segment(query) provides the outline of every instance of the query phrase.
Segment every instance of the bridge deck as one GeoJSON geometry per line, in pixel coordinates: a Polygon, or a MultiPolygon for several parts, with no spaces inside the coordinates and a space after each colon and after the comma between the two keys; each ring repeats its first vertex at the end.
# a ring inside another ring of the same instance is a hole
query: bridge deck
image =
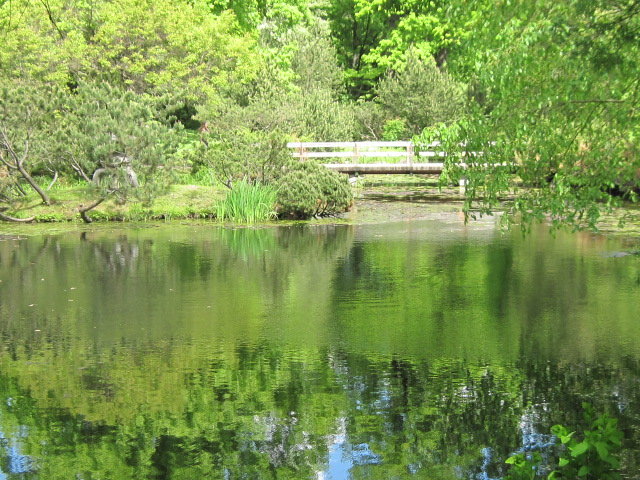
{"type": "Polygon", "coordinates": [[[444,163],[439,163],[434,162],[430,163],[339,163],[323,164],[329,169],[341,173],[345,173],[353,175],[358,174],[439,174],[443,172],[444,163]]]}

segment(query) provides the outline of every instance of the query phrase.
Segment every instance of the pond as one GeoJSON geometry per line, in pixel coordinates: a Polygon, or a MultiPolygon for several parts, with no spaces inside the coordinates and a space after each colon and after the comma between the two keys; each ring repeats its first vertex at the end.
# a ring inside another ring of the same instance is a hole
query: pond
{"type": "Polygon", "coordinates": [[[225,228],[206,225],[156,225],[91,228],[56,235],[0,236],[0,479],[484,479],[500,479],[506,472],[504,460],[527,444],[549,442],[549,428],[555,424],[580,425],[584,400],[617,416],[625,433],[624,469],[628,478],[640,478],[640,257],[626,254],[638,249],[637,243],[589,234],[550,234],[542,228],[523,238],[519,232],[503,233],[489,220],[465,226],[454,214],[431,220],[363,225],[296,225],[273,228],[225,228]]]}

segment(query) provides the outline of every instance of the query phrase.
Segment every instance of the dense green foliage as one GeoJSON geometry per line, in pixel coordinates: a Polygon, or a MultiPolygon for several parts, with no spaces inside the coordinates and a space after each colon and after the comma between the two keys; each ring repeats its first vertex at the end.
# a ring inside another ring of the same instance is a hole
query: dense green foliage
{"type": "Polygon", "coordinates": [[[474,28],[483,4],[490,3],[481,1],[476,4],[458,2],[407,0],[375,0],[371,1],[349,0],[333,0],[328,14],[340,58],[344,65],[347,82],[351,92],[357,95],[369,95],[379,79],[389,72],[403,70],[411,61],[409,53],[421,60],[435,59],[440,65],[445,63],[450,49],[470,34],[470,29],[474,28]]]}
{"type": "Polygon", "coordinates": [[[314,216],[331,215],[345,211],[352,204],[352,193],[346,178],[315,163],[291,163],[287,166],[286,171],[278,181],[278,193],[277,198],[279,214],[284,217],[293,218],[308,218],[314,216]]]}
{"type": "MultiPolygon", "coordinates": [[[[165,128],[159,147],[168,129],[189,129],[176,152],[169,147],[150,176],[166,175],[174,161],[183,170],[208,168],[215,180],[231,187],[238,180],[277,182],[287,154],[282,145],[289,140],[338,141],[376,139],[406,139],[416,133],[442,142],[449,153],[446,180],[464,176],[468,179],[466,212],[490,213],[507,195],[516,197],[506,208],[524,223],[550,218],[557,224],[594,227],[602,211],[619,205],[622,199],[636,202],[640,186],[639,131],[640,77],[640,4],[639,0],[501,1],[329,0],[284,0],[244,2],[221,0],[97,0],[90,2],[7,0],[0,4],[0,82],[10,90],[28,89],[30,94],[4,96],[0,123],[7,136],[0,150],[5,161],[0,168],[0,208],[9,213],[21,210],[15,200],[40,183],[85,181],[100,167],[81,147],[72,160],[55,145],[71,124],[88,124],[71,143],[80,143],[102,120],[89,121],[83,92],[92,85],[109,84],[104,93],[145,107],[146,112],[122,114],[119,129],[134,129],[142,123],[165,128]],[[22,173],[12,157],[25,148],[24,138],[30,138],[22,173]],[[20,102],[37,106],[10,115],[20,102]],[[468,150],[484,152],[480,157],[462,156],[468,150]],[[201,127],[201,143],[193,141],[197,127],[201,127]]],[[[46,204],[51,201],[42,187],[38,194],[46,204]]]]}
{"type": "Polygon", "coordinates": [[[161,102],[191,102],[205,98],[220,97],[221,92],[232,92],[255,75],[260,61],[252,49],[256,42],[254,36],[237,32],[234,16],[229,14],[211,15],[207,1],[136,0],[100,1],[81,3],[56,0],[38,2],[11,0],[0,5],[0,33],[3,39],[0,57],[2,77],[29,78],[65,85],[93,79],[108,82],[141,94],[151,94],[161,102]]]}
{"type": "Polygon", "coordinates": [[[216,135],[216,139],[208,142],[195,153],[199,156],[197,163],[201,163],[213,173],[219,182],[232,189],[237,182],[260,183],[271,183],[279,174],[290,158],[285,148],[284,137],[276,132],[266,132],[262,130],[250,130],[242,127],[238,128],[232,127],[225,131],[221,131],[216,135]]]}
{"type": "Polygon", "coordinates": [[[88,185],[92,203],[88,206],[81,205],[79,209],[85,221],[90,221],[85,213],[109,197],[116,197],[119,202],[125,202],[130,196],[146,203],[168,186],[171,174],[171,156],[176,146],[176,134],[180,124],[169,126],[158,118],[148,98],[107,84],[78,84],[72,92],[59,87],[10,79],[0,102],[0,160],[6,170],[0,193],[2,200],[11,206],[27,195],[20,183],[25,183],[35,190],[45,204],[51,204],[50,194],[33,178],[35,174],[44,175],[48,174],[57,179],[60,174],[85,180],[88,185]]]}
{"type": "Polygon", "coordinates": [[[62,131],[63,137],[52,143],[58,148],[56,155],[62,162],[60,168],[74,171],[84,178],[92,174],[92,186],[99,197],[114,195],[124,202],[131,195],[141,200],[150,199],[168,186],[172,170],[172,156],[177,146],[177,125],[171,127],[156,116],[148,98],[136,95],[132,92],[110,87],[106,84],[94,85],[81,83],[67,99],[66,111],[59,120],[59,124],[64,124],[67,128],[62,131]]]}
{"type": "Polygon", "coordinates": [[[640,3],[636,1],[608,1],[586,2],[573,0],[566,2],[498,2],[492,15],[485,18],[476,36],[470,38],[454,68],[466,73],[474,99],[468,117],[449,148],[463,141],[486,152],[469,173],[468,199],[482,197],[481,207],[491,209],[505,193],[516,193],[516,199],[510,210],[520,215],[525,222],[550,216],[554,223],[593,227],[603,209],[619,204],[619,193],[636,202],[640,183],[640,159],[638,142],[640,91],[638,80],[640,76],[640,3]],[[511,168],[500,171],[485,168],[485,163],[510,163],[511,168]],[[509,180],[514,172],[523,188],[514,188],[509,180]],[[496,141],[495,146],[488,148],[488,141],[496,141]]]}
{"type": "Polygon", "coordinates": [[[457,83],[446,73],[441,71],[430,57],[424,60],[410,55],[408,65],[401,71],[383,78],[378,87],[378,100],[384,111],[391,119],[400,120],[407,126],[409,135],[420,134],[424,128],[444,122],[452,122],[457,120],[463,115],[465,100],[463,86],[457,83]]]}
{"type": "Polygon", "coordinates": [[[550,480],[557,479],[566,479],[578,477],[588,480],[617,480],[621,479],[619,453],[622,447],[623,433],[618,427],[618,420],[606,414],[596,416],[591,405],[583,404],[589,430],[584,431],[581,438],[577,438],[574,432],[561,425],[557,425],[552,428],[552,432],[568,450],[559,458],[558,468],[549,476],[550,480]]]}
{"type": "Polygon", "coordinates": [[[26,195],[23,183],[38,193],[43,203],[51,204],[49,196],[35,181],[32,174],[34,170],[47,170],[53,174],[54,168],[51,158],[48,132],[55,120],[57,89],[49,88],[39,91],[36,85],[29,82],[22,84],[12,83],[2,86],[0,96],[0,201],[10,205],[15,197],[26,195]]]}

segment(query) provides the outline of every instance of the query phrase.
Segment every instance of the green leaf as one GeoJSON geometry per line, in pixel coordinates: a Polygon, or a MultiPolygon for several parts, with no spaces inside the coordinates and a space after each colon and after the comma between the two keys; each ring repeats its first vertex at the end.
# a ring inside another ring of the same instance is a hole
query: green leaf
{"type": "Polygon", "coordinates": [[[604,460],[612,466],[612,468],[617,469],[619,468],[620,464],[619,460],[616,458],[612,456],[610,456],[604,459],[604,460]]]}
{"type": "Polygon", "coordinates": [[[562,425],[555,425],[551,428],[551,432],[560,439],[562,444],[567,444],[571,439],[576,432],[569,432],[567,428],[562,425]]]}
{"type": "Polygon", "coordinates": [[[586,453],[589,449],[590,444],[585,441],[584,441],[570,448],[571,454],[573,457],[577,457],[586,453]]]}
{"type": "Polygon", "coordinates": [[[591,470],[589,466],[585,465],[584,465],[579,469],[578,474],[579,477],[583,477],[587,475],[591,470]]]}
{"type": "Polygon", "coordinates": [[[598,454],[601,459],[606,460],[609,456],[609,449],[606,443],[602,442],[596,442],[595,445],[598,454]]]}

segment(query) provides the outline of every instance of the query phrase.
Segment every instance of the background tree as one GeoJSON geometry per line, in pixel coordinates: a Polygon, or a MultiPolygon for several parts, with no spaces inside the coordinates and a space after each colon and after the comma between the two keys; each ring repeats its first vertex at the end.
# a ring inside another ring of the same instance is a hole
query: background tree
{"type": "Polygon", "coordinates": [[[0,91],[0,169],[4,170],[5,185],[4,192],[5,200],[9,200],[13,195],[8,190],[19,196],[26,196],[25,188],[33,190],[47,206],[52,203],[44,187],[40,186],[34,176],[34,171],[51,165],[49,131],[53,125],[59,91],[48,87],[39,87],[28,82],[13,81],[7,83],[0,91]]]}
{"type": "Polygon", "coordinates": [[[69,99],[66,115],[66,130],[61,131],[57,139],[59,155],[69,161],[71,167],[85,180],[91,179],[90,186],[95,199],[91,204],[80,206],[79,211],[86,222],[91,221],[85,213],[111,197],[123,203],[131,196],[142,202],[149,202],[168,187],[171,176],[172,154],[175,150],[177,124],[171,127],[158,121],[150,103],[134,93],[105,85],[81,84],[69,99]]]}
{"type": "Polygon", "coordinates": [[[400,119],[407,125],[410,134],[420,133],[424,128],[440,123],[451,123],[460,118],[464,111],[465,103],[465,95],[463,86],[454,80],[446,73],[440,70],[431,57],[423,60],[410,54],[406,67],[400,71],[389,75],[382,79],[377,88],[378,101],[381,105],[387,120],[400,119]]]}
{"type": "Polygon", "coordinates": [[[142,94],[152,95],[161,107],[186,110],[186,121],[194,112],[194,105],[205,99],[214,99],[231,93],[254,77],[258,68],[259,58],[254,51],[256,35],[239,31],[235,18],[230,12],[213,15],[205,0],[183,1],[118,0],[114,2],[95,0],[87,3],[62,0],[44,0],[40,2],[13,0],[0,7],[0,24],[6,38],[0,52],[0,63],[6,76],[17,78],[28,77],[71,87],[81,81],[99,80],[142,94]]]}
{"type": "Polygon", "coordinates": [[[620,204],[619,192],[634,201],[639,185],[640,158],[638,154],[640,71],[638,48],[640,37],[640,7],[638,2],[598,2],[586,4],[579,1],[557,3],[542,1],[534,5],[504,2],[496,5],[496,14],[507,21],[499,25],[491,18],[476,38],[470,40],[463,53],[472,56],[454,68],[464,76],[471,64],[473,73],[466,78],[472,85],[476,106],[448,147],[454,150],[460,141],[475,142],[474,149],[485,150],[485,155],[465,173],[470,182],[467,192],[467,209],[474,205],[474,198],[480,198],[482,211],[490,211],[505,193],[516,194],[516,201],[511,204],[510,211],[521,216],[525,221],[550,217],[555,223],[594,227],[602,210],[620,204]],[[512,165],[511,170],[487,169],[485,163],[504,163],[512,165]],[[508,176],[514,172],[524,188],[512,188],[508,176]],[[496,141],[496,146],[487,149],[488,141],[496,141]]]}
{"type": "Polygon", "coordinates": [[[407,65],[409,51],[419,60],[435,59],[440,67],[445,63],[450,49],[471,33],[480,17],[480,12],[477,5],[470,7],[466,4],[456,9],[450,2],[407,0],[377,0],[371,1],[349,0],[333,0],[328,13],[333,37],[336,43],[340,59],[345,69],[345,76],[349,91],[355,97],[365,96],[370,97],[378,80],[390,71],[401,70],[407,65]]]}

